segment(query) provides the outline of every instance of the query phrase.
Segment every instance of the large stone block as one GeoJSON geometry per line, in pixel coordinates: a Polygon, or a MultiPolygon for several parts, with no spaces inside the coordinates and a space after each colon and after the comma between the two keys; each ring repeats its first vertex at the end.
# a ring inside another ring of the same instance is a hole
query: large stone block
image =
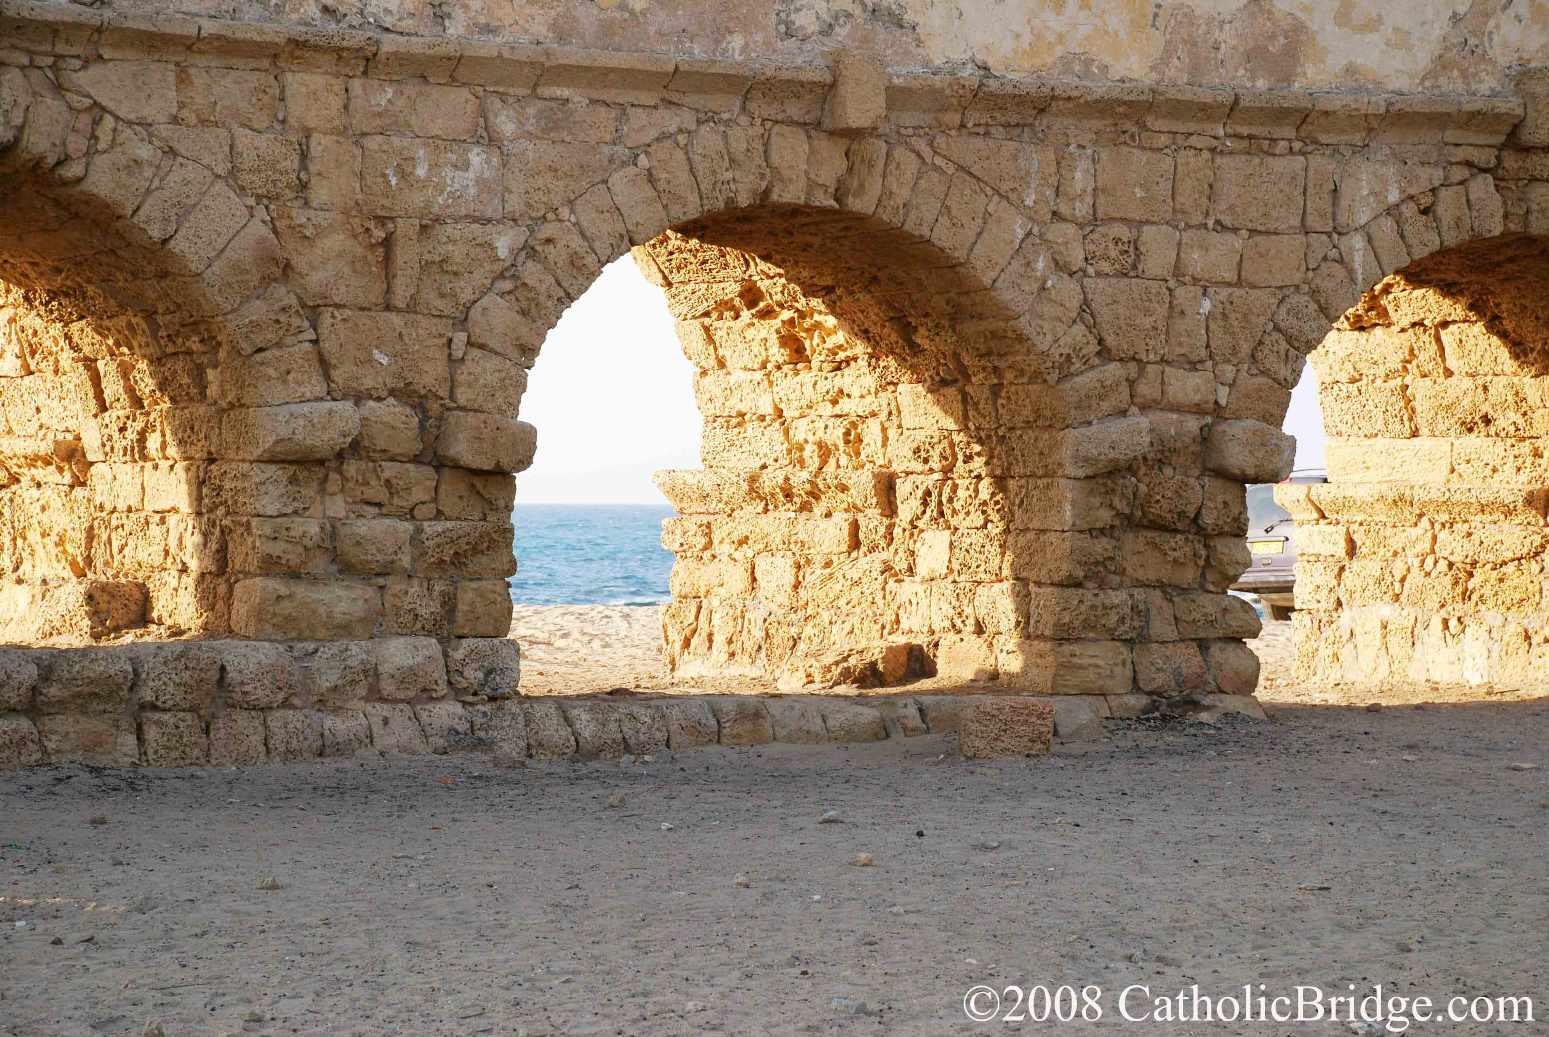
{"type": "Polygon", "coordinates": [[[501,697],[516,693],[520,674],[518,642],[506,638],[474,638],[455,639],[448,643],[445,652],[447,673],[453,694],[461,698],[482,696],[501,697]]]}
{"type": "Polygon", "coordinates": [[[0,712],[23,711],[31,708],[35,689],[38,682],[39,672],[37,664],[31,653],[24,650],[0,649],[0,712]]]}
{"type": "Polygon", "coordinates": [[[367,703],[362,709],[370,725],[373,745],[381,753],[391,755],[417,755],[429,752],[429,746],[414,711],[414,707],[405,703],[367,703]]]}
{"type": "Polygon", "coordinates": [[[36,765],[43,762],[43,744],[36,727],[28,718],[14,714],[0,714],[0,771],[36,765]]]}
{"type": "Polygon", "coordinates": [[[1047,755],[1051,751],[1054,728],[1054,708],[1049,704],[1028,698],[983,696],[972,700],[961,723],[959,738],[960,752],[967,759],[989,759],[1002,757],[1047,755]]]}
{"type": "Polygon", "coordinates": [[[231,709],[221,713],[211,719],[209,725],[209,762],[215,766],[235,766],[262,762],[267,758],[266,731],[262,713],[254,710],[231,709]]]}
{"type": "Polygon", "coordinates": [[[255,577],[238,581],[232,590],[231,625],[233,632],[245,637],[291,640],[362,639],[373,636],[382,617],[382,598],[380,590],[371,585],[340,580],[305,580],[270,577],[255,577]]]}
{"type": "Polygon", "coordinates": [[[1210,471],[1246,482],[1279,482],[1289,475],[1294,460],[1295,440],[1278,429],[1252,419],[1218,419],[1210,423],[1205,450],[1205,464],[1210,471]]]}
{"type": "Polygon", "coordinates": [[[140,706],[172,711],[204,711],[214,702],[218,691],[221,673],[221,653],[218,647],[196,643],[175,643],[149,646],[139,655],[134,687],[135,697],[140,706]]]}
{"type": "Polygon", "coordinates": [[[500,150],[491,146],[447,141],[392,137],[367,137],[361,142],[360,169],[363,200],[370,210],[383,215],[438,219],[455,218],[497,218],[502,215],[503,165],[500,150]]]}
{"type": "MultiPolygon", "coordinates": [[[[135,766],[139,761],[139,751],[134,724],[122,715],[94,715],[72,713],[60,715],[44,715],[36,718],[37,730],[42,742],[44,755],[48,762],[81,762],[120,767],[135,766]]],[[[19,741],[25,753],[25,730],[19,729],[19,741]]]]}
{"type": "Polygon", "coordinates": [[[328,370],[329,385],[337,397],[351,397],[446,400],[450,393],[449,344],[453,324],[449,319],[412,314],[326,309],[321,312],[318,327],[319,345],[328,370]]]}
{"type": "Polygon", "coordinates": [[[516,571],[513,550],[513,530],[509,521],[481,522],[437,521],[422,523],[419,528],[414,549],[414,568],[418,575],[430,577],[452,577],[461,576],[490,578],[510,576],[516,571]]]}
{"type": "Polygon", "coordinates": [[[353,404],[346,402],[310,402],[249,409],[233,409],[223,416],[221,428],[222,456],[234,460],[275,461],[330,460],[356,439],[362,429],[359,413],[353,404]]]}
{"type": "Polygon", "coordinates": [[[381,639],[375,642],[378,693],[381,698],[394,701],[411,701],[424,698],[440,698],[447,694],[447,675],[441,647],[433,637],[395,637],[381,639]]]}
{"type": "Polygon", "coordinates": [[[108,649],[66,649],[52,654],[36,686],[36,708],[45,713],[121,713],[129,704],[134,673],[128,653],[108,649]]]}
{"type": "Polygon", "coordinates": [[[1173,216],[1174,168],[1172,156],[1164,152],[1125,147],[1098,148],[1096,171],[1096,215],[1099,220],[1120,220],[1151,223],[1169,222],[1173,216]]]}
{"type": "Polygon", "coordinates": [[[472,719],[460,703],[453,701],[415,702],[413,710],[430,752],[440,754],[473,745],[472,719]]]}
{"type": "Polygon", "coordinates": [[[197,714],[186,712],[142,712],[139,717],[141,747],[145,765],[156,767],[200,766],[207,762],[209,751],[208,738],[203,720],[197,714]]]}
{"type": "Polygon", "coordinates": [[[530,424],[494,414],[460,410],[446,412],[436,444],[436,458],[444,464],[480,471],[499,472],[518,472],[526,469],[531,463],[537,447],[537,430],[530,424]]]}

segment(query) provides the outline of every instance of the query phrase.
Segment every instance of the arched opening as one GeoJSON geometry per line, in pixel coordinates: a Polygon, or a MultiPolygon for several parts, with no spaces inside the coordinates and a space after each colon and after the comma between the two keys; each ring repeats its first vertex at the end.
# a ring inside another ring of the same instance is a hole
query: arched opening
{"type": "Polygon", "coordinates": [[[511,635],[522,647],[522,690],[525,695],[575,694],[619,688],[656,689],[668,684],[662,656],[660,610],[669,599],[673,555],[662,543],[662,522],[674,513],[652,478],[658,470],[698,465],[702,425],[693,392],[693,368],[685,357],[660,288],[645,279],[633,257],[626,254],[608,264],[547,335],[520,401],[523,419],[542,430],[531,467],[517,475],[514,520],[518,567],[510,585],[513,608],[511,635]]]}
{"type": "Polygon", "coordinates": [[[1148,423],[1132,415],[1127,368],[1102,361],[1095,331],[1078,319],[1082,296],[1048,250],[1033,238],[992,261],[1037,304],[1035,317],[1019,319],[972,266],[881,220],[830,209],[789,205],[733,210],[681,224],[634,249],[636,260],[664,292],[695,375],[695,391],[704,424],[700,469],[661,472],[658,482],[679,513],[665,524],[664,541],[677,555],[663,626],[665,661],[678,679],[733,678],[789,690],[883,685],[928,678],[950,685],[987,681],[1018,690],[1125,693],[1133,686],[1131,651],[1145,621],[1122,583],[1120,525],[1134,497],[1134,479],[1125,469],[1151,447],[1148,423]]]}
{"type": "MultiPolygon", "coordinates": [[[[0,224],[0,511],[5,529],[0,541],[0,641],[86,643],[124,636],[171,636],[228,629],[230,600],[224,581],[224,539],[208,518],[200,493],[221,432],[219,412],[211,406],[212,370],[224,342],[224,325],[210,314],[207,296],[189,274],[190,263],[208,264],[230,240],[175,238],[182,210],[163,196],[159,220],[176,246],[162,248],[108,201],[86,192],[66,193],[45,177],[12,176],[0,188],[5,201],[0,224]]],[[[183,207],[199,201],[191,182],[183,207]]]]}
{"type": "Polygon", "coordinates": [[[1544,692],[1549,636],[1543,590],[1549,472],[1549,240],[1508,234],[1460,245],[1415,261],[1367,290],[1310,356],[1320,382],[1320,400],[1327,433],[1328,485],[1286,487],[1278,495],[1297,522],[1297,679],[1322,681],[1366,698],[1461,697],[1544,692]]]}

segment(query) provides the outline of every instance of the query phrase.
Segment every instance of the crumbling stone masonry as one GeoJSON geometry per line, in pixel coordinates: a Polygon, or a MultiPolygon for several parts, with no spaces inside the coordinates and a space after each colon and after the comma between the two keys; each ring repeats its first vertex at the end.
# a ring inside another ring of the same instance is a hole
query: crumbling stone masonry
{"type": "MultiPolygon", "coordinates": [[[[1412,326],[1374,302],[1394,295],[1384,278],[1425,258],[1477,267],[1549,230],[1549,81],[1529,71],[1510,97],[1317,92],[888,70],[861,50],[780,64],[516,43],[494,22],[472,40],[337,27],[0,0],[0,638],[17,645],[0,667],[2,742],[57,758],[155,758],[150,731],[202,731],[211,760],[231,725],[264,725],[266,753],[286,756],[285,709],[397,743],[386,722],[435,728],[433,704],[478,708],[516,686],[516,646],[508,641],[513,475],[531,462],[537,435],[517,417],[528,371],[548,330],[607,262],[627,252],[663,287],[692,362],[705,423],[702,470],[660,476],[680,514],[663,532],[678,559],[664,629],[667,659],[680,673],[757,674],[794,690],[936,678],[1124,705],[1254,690],[1256,617],[1224,591],[1245,565],[1243,483],[1283,477],[1293,449],[1278,427],[1305,357],[1337,321],[1335,341],[1412,326]],[[161,694],[159,668],[185,650],[202,661],[197,694],[161,694]],[[262,664],[290,675],[264,692],[243,675],[262,664]]],[[[1348,629],[1365,556],[1358,548],[1304,623],[1348,629]]],[[[1448,638],[1513,593],[1504,584],[1441,609],[1448,638]]],[[[1455,399],[1474,380],[1439,386],[1436,407],[1490,412],[1509,398],[1455,399]]],[[[1374,367],[1348,381],[1360,393],[1402,376],[1374,367]]],[[[1340,458],[1366,452],[1364,402],[1340,458]]],[[[1507,500],[1474,516],[1516,520],[1523,508],[1507,500]]],[[[1462,434],[1422,424],[1415,444],[1462,434]]]]}

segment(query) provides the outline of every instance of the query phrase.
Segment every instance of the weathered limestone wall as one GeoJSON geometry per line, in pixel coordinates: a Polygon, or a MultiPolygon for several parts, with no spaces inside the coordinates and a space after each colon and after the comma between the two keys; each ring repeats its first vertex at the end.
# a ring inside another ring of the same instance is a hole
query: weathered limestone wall
{"type": "Polygon", "coordinates": [[[1306,353],[1381,278],[1437,251],[1508,232],[1549,233],[1549,104],[1531,76],[1513,98],[1297,92],[893,71],[854,55],[828,65],[747,63],[178,17],[6,0],[0,19],[0,281],[5,282],[3,485],[11,516],[1,600],[12,637],[32,643],[191,635],[267,642],[304,655],[319,643],[422,638],[441,646],[507,643],[513,478],[532,458],[537,434],[517,417],[528,371],[548,331],[606,263],[633,249],[664,287],[695,365],[706,428],[703,471],[666,477],[682,516],[666,532],[679,557],[667,634],[670,659],[685,672],[758,672],[796,687],[936,674],[1034,692],[1182,699],[1253,690],[1255,617],[1224,590],[1245,565],[1243,482],[1279,479],[1292,454],[1279,425],[1306,353]]]}
{"type": "Polygon", "coordinates": [[[1413,263],[1371,288],[1310,357],[1317,371],[1328,442],[1329,485],[1282,487],[1277,494],[1297,518],[1297,676],[1387,697],[1405,693],[1474,695],[1549,688],[1549,607],[1544,597],[1549,461],[1549,239],[1517,236],[1475,242],[1413,263]]]}
{"type": "Polygon", "coordinates": [[[823,64],[838,49],[873,54],[891,66],[1006,75],[1049,74],[1089,80],[1128,80],[1258,88],[1319,88],[1486,93],[1500,91],[1517,65],[1549,65],[1549,6],[1533,0],[1415,0],[1397,4],[1380,0],[1104,0],[1100,3],[1042,0],[1020,3],[984,0],[460,0],[456,4],[424,0],[307,0],[280,5],[264,0],[105,0],[100,6],[114,17],[178,14],[287,24],[336,31],[346,29],[596,48],[681,58],[823,64]]]}

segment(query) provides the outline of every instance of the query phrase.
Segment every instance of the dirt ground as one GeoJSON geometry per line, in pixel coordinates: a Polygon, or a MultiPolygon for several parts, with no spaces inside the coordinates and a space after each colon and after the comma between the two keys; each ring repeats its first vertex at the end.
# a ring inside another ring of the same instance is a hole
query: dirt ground
{"type": "Polygon", "coordinates": [[[1531,995],[1538,1024],[1416,1024],[1409,1032],[1537,1034],[1549,1030],[1549,854],[1549,701],[1381,710],[1270,704],[1271,723],[1109,723],[1107,740],[1033,761],[963,762],[946,735],[850,747],[715,749],[613,762],[555,762],[502,771],[479,755],[162,772],[53,767],[0,776],[0,1035],[143,1034],[149,1020],[168,1034],[933,1034],[974,1031],[961,1006],[969,986],[1097,985],[1102,1020],[1021,1027],[1039,1033],[1310,1034],[1383,1033],[1344,1022],[1120,1025],[1118,995],[1131,983],[1168,997],[1192,984],[1217,997],[1263,982],[1271,993],[1313,983],[1334,994],[1382,983],[1386,996],[1531,995]]]}

